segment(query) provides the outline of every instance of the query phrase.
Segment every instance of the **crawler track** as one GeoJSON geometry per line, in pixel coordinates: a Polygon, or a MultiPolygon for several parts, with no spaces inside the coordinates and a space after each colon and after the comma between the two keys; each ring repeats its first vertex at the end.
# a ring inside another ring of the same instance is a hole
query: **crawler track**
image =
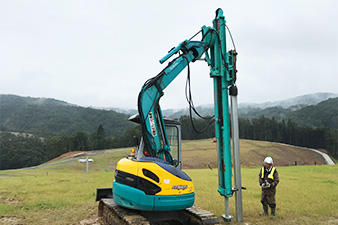
{"type": "Polygon", "coordinates": [[[184,210],[159,212],[143,211],[134,210],[125,208],[120,206],[116,204],[112,198],[105,198],[100,200],[98,214],[99,220],[101,224],[106,225],[116,225],[114,224],[123,225],[178,225],[201,225],[206,224],[211,225],[215,225],[219,224],[218,218],[214,214],[200,208],[196,206],[193,206],[184,210]]]}

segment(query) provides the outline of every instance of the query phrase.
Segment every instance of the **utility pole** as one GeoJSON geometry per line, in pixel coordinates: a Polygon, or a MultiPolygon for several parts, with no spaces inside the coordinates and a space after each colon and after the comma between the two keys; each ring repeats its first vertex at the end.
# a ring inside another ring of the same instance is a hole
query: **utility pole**
{"type": "Polygon", "coordinates": [[[86,172],[88,175],[89,171],[89,166],[88,157],[87,155],[86,162],[86,172]]]}

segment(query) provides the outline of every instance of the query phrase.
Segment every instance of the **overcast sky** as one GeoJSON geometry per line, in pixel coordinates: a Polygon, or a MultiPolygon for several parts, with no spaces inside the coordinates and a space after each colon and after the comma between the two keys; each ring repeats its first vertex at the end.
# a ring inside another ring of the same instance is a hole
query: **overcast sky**
{"type": "MultiPolygon", "coordinates": [[[[238,73],[239,103],[252,102],[257,103],[280,100],[306,94],[321,92],[338,93],[338,0],[285,0],[281,1],[261,0],[216,1],[212,0],[172,0],[168,1],[152,0],[109,0],[48,0],[0,0],[0,94],[13,94],[23,96],[54,98],[82,106],[131,108],[136,110],[138,92],[145,81],[159,73],[165,66],[158,61],[173,47],[197,33],[203,25],[211,26],[217,8],[222,8],[228,25],[232,33],[238,53],[238,73]]],[[[212,80],[209,76],[209,68],[203,61],[191,64],[192,93],[195,105],[212,104],[213,100],[212,80]]],[[[187,107],[184,91],[187,72],[185,69],[166,90],[161,102],[162,109],[187,107]]],[[[233,48],[228,38],[228,50],[233,48]]],[[[194,40],[201,40],[200,35],[194,40]]]]}

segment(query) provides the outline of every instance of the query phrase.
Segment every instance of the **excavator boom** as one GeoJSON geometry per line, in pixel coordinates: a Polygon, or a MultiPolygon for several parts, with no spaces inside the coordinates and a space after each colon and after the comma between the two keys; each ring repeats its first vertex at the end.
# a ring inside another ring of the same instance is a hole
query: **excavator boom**
{"type": "Polygon", "coordinates": [[[201,41],[190,41],[186,40],[180,44],[161,60],[162,63],[168,58],[179,51],[183,52],[179,56],[171,61],[166,68],[161,71],[158,75],[148,80],[143,86],[139,94],[138,101],[138,108],[142,129],[142,133],[145,144],[144,152],[146,156],[157,157],[169,162],[172,163],[172,160],[170,156],[170,146],[168,142],[161,109],[159,103],[160,98],[163,96],[163,91],[181,72],[191,61],[195,61],[202,56],[204,52],[208,47],[208,43],[201,41]]]}

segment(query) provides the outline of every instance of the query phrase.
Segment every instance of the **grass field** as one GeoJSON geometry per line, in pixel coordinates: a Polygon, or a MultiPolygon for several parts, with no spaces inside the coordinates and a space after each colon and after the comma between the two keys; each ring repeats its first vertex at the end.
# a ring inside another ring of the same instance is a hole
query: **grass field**
{"type": "MultiPolygon", "coordinates": [[[[296,167],[278,167],[278,171],[280,175],[280,183],[277,187],[277,193],[276,197],[277,205],[277,216],[273,223],[276,224],[338,224],[338,166],[298,166],[296,167]]],[[[217,215],[224,214],[224,200],[217,193],[217,170],[189,170],[188,173],[193,179],[196,190],[196,204],[211,211],[217,215]]],[[[243,194],[243,214],[245,222],[251,224],[271,224],[271,220],[267,217],[261,217],[257,214],[262,211],[260,200],[260,187],[258,184],[258,178],[259,168],[242,168],[242,186],[248,188],[242,192],[243,194]]],[[[235,215],[235,203],[234,197],[230,199],[230,215],[235,215]]]]}
{"type": "MultiPolygon", "coordinates": [[[[94,224],[97,213],[97,204],[95,200],[96,187],[111,187],[114,175],[114,166],[119,159],[127,154],[128,149],[119,149],[114,152],[102,155],[93,156],[94,162],[90,164],[90,173],[86,174],[85,163],[79,163],[75,161],[62,164],[34,169],[27,169],[0,171],[0,224],[94,224]]],[[[338,166],[316,165],[306,165],[304,166],[282,166],[278,167],[281,182],[277,188],[277,216],[273,222],[275,224],[338,224],[338,166]]],[[[212,162],[211,151],[215,151],[212,143],[208,140],[192,142],[185,142],[183,146],[183,159],[186,166],[194,169],[184,169],[193,179],[196,192],[196,204],[201,207],[218,215],[224,214],[224,199],[217,193],[217,169],[199,169],[195,168],[205,168],[205,164],[212,162]],[[190,157],[195,157],[199,163],[193,165],[189,164],[190,157]],[[200,149],[193,151],[198,145],[200,149]]],[[[252,163],[251,167],[242,167],[242,185],[247,188],[243,193],[244,222],[248,224],[271,224],[271,220],[267,217],[261,217],[257,214],[261,211],[260,196],[260,188],[258,184],[258,179],[260,156],[256,160],[246,158],[251,156],[250,151],[264,151],[268,149],[276,149],[269,152],[273,156],[279,149],[273,145],[269,147],[266,142],[254,142],[250,146],[250,141],[244,143],[247,147],[241,147],[241,159],[252,163]],[[266,146],[265,150],[261,146],[266,146]]],[[[235,205],[233,196],[230,200],[230,214],[235,216],[235,205]]],[[[277,160],[284,160],[282,156],[275,156],[277,160]]],[[[306,162],[311,160],[304,158],[306,162]]],[[[232,224],[238,224],[233,220],[232,224]]]]}

